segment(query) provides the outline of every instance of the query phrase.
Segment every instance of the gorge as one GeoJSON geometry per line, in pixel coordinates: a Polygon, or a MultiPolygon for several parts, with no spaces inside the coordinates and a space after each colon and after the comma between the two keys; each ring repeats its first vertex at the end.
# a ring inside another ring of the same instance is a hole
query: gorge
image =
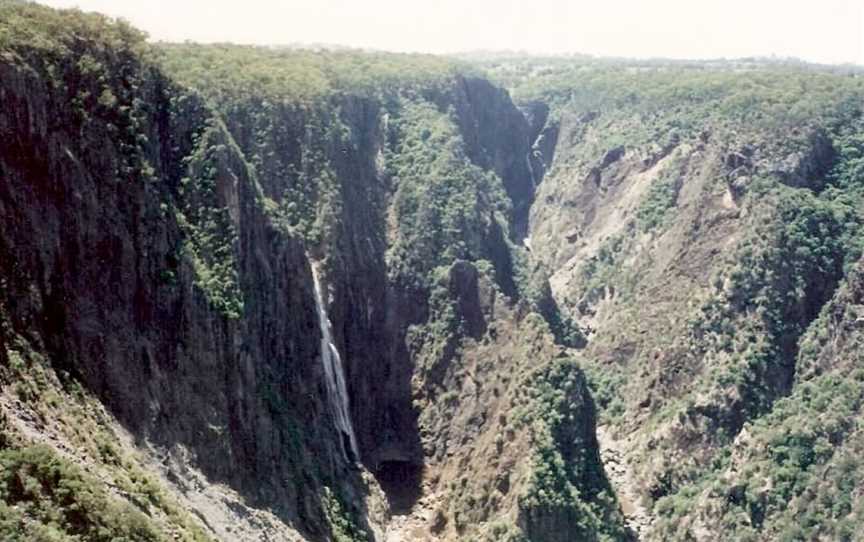
{"type": "Polygon", "coordinates": [[[858,540],[864,510],[862,409],[864,316],[864,87],[860,70],[755,59],[712,63],[478,54],[463,58],[320,49],[154,43],[122,20],[13,0],[0,3],[0,540],[263,540],[284,541],[858,540]]]}

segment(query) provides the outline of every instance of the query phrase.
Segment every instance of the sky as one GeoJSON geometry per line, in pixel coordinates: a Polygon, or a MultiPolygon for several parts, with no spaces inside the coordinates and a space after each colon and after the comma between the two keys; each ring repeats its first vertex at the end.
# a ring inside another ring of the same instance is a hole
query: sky
{"type": "Polygon", "coordinates": [[[270,44],[323,43],[394,51],[442,53],[483,50],[505,50],[544,53],[579,53],[608,56],[685,58],[690,59],[776,55],[826,63],[864,63],[864,0],[421,0],[39,0],[54,7],[75,7],[126,19],[149,34],[153,40],[270,44]]]}

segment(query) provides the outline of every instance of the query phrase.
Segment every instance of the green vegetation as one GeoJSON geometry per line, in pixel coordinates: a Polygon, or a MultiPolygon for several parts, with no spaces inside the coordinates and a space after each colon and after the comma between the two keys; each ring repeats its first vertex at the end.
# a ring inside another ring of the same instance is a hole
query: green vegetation
{"type": "MultiPolygon", "coordinates": [[[[682,365],[688,370],[704,368],[691,391],[667,402],[656,419],[677,425],[679,436],[701,460],[670,465],[655,489],[660,496],[653,510],[661,518],[655,537],[686,541],[693,518],[707,514],[721,524],[709,526],[737,540],[777,540],[855,539],[850,529],[860,516],[853,497],[856,473],[862,468],[853,451],[859,449],[860,375],[810,372],[804,380],[795,380],[823,348],[830,348],[827,314],[842,314],[842,310],[826,305],[861,256],[864,201],[861,186],[859,123],[855,112],[848,112],[841,124],[829,125],[837,153],[829,170],[803,187],[785,186],[781,176],[752,178],[745,201],[747,234],[733,253],[694,323],[688,346],[690,353],[682,365]],[[744,441],[732,443],[736,435],[744,435],[744,441]],[[677,411],[677,420],[666,415],[677,411]]],[[[610,382],[617,382],[600,367],[591,372],[600,402],[618,402],[605,397],[610,382]]],[[[850,353],[834,353],[821,367],[847,363],[850,353]]]]}
{"type": "MultiPolygon", "coordinates": [[[[167,45],[153,48],[124,23],[74,12],[61,13],[6,1],[0,5],[0,52],[3,62],[15,62],[17,74],[51,86],[49,99],[69,106],[70,118],[51,119],[51,130],[68,130],[70,141],[111,151],[98,172],[82,165],[102,185],[126,180],[133,205],[141,201],[132,190],[148,191],[154,204],[133,218],[150,227],[148,213],[159,213],[157,246],[168,240],[166,268],[152,271],[161,287],[174,288],[190,267],[193,282],[214,309],[227,319],[241,319],[247,307],[242,273],[241,244],[249,239],[248,225],[266,230],[272,225],[290,237],[302,237],[311,253],[339,253],[344,229],[364,226],[344,220],[355,203],[348,196],[357,162],[351,160],[367,145],[383,156],[364,155],[376,169],[371,198],[392,199],[362,214],[362,220],[379,220],[382,254],[391,287],[429,304],[427,328],[434,349],[452,349],[462,334],[445,277],[456,260],[473,261],[485,278],[512,282],[507,220],[512,210],[498,175],[471,162],[455,108],[460,76],[473,72],[457,62],[425,56],[221,46],[167,45]]],[[[36,540],[162,540],[168,538],[202,539],[153,480],[110,437],[110,430],[93,428],[99,412],[87,414],[84,402],[64,404],[69,392],[53,381],[54,369],[25,355],[8,355],[15,376],[30,375],[16,382],[17,395],[49,420],[61,420],[69,434],[62,434],[97,472],[90,476],[46,448],[21,446],[3,449],[2,529],[36,540]],[[110,495],[109,483],[124,499],[110,495]]],[[[313,522],[328,524],[334,541],[366,540],[354,507],[336,490],[324,489],[313,522]]],[[[542,506],[582,513],[577,486],[584,474],[565,466],[567,501],[542,506]]],[[[566,441],[566,422],[550,427],[549,459],[571,461],[559,449],[588,444],[566,441]]],[[[292,417],[278,392],[262,381],[261,398],[284,423],[292,417]]],[[[325,459],[308,458],[308,492],[327,483],[325,459]]],[[[288,449],[303,454],[300,430],[286,429],[288,449]]],[[[571,406],[559,397],[547,408],[563,410],[571,406]]],[[[70,149],[72,160],[91,155],[70,149]]],[[[580,382],[567,379],[567,394],[580,382]]],[[[287,503],[281,510],[290,515],[295,505],[287,503]]],[[[594,516],[584,528],[598,526],[594,516]]]]}
{"type": "Polygon", "coordinates": [[[0,450],[0,534],[5,541],[71,541],[82,539],[95,542],[144,541],[166,541],[170,539],[158,531],[147,516],[131,505],[119,502],[108,496],[104,486],[72,464],[60,458],[46,446],[33,446],[20,449],[0,450]]]}
{"type": "Polygon", "coordinates": [[[835,432],[820,439],[813,420],[828,430],[858,418],[857,381],[826,374],[809,383],[795,383],[795,375],[819,349],[809,335],[818,335],[824,325],[818,316],[848,271],[850,258],[860,257],[863,200],[857,188],[844,188],[832,180],[849,167],[842,159],[837,162],[825,190],[817,194],[808,189],[790,188],[767,178],[755,183],[752,193],[753,235],[740,243],[732,264],[715,285],[715,290],[694,323],[691,340],[692,363],[701,362],[709,369],[698,379],[693,393],[668,404],[666,412],[676,411],[680,423],[700,432],[698,438],[715,447],[712,460],[700,466],[679,466],[669,495],[658,500],[654,509],[663,519],[660,532],[676,540],[683,519],[696,513],[697,502],[705,493],[729,501],[737,507],[723,513],[724,529],[740,540],[756,540],[758,533],[773,532],[783,540],[811,539],[842,518],[820,518],[819,526],[793,534],[802,524],[786,512],[789,502],[806,494],[805,489],[813,487],[812,470],[826,463],[843,438],[835,432]],[[728,471],[732,441],[744,429],[765,445],[754,448],[764,459],[747,458],[741,480],[752,480],[748,485],[728,487],[723,480],[728,471]],[[705,397],[715,398],[706,404],[705,397]]]}
{"type": "Polygon", "coordinates": [[[78,10],[55,10],[35,3],[10,0],[0,0],[0,50],[4,51],[3,60],[8,61],[21,61],[33,66],[62,66],[70,59],[78,58],[80,63],[93,65],[95,61],[92,56],[79,57],[84,52],[101,54],[102,58],[135,58],[147,53],[146,35],[125,22],[94,13],[84,13],[78,10]]]}
{"type": "Polygon", "coordinates": [[[705,490],[710,498],[726,501],[728,508],[722,516],[724,533],[737,540],[759,540],[766,535],[779,540],[811,540],[816,539],[855,540],[854,526],[859,524],[864,512],[854,501],[854,492],[864,466],[857,452],[864,442],[856,420],[861,414],[861,400],[864,389],[864,372],[858,371],[851,375],[827,374],[802,384],[788,397],[777,401],[771,413],[757,420],[747,429],[753,440],[747,443],[752,453],[743,464],[737,465],[734,480],[727,479],[728,460],[707,472],[695,483],[684,487],[675,494],[658,500],[654,510],[661,518],[658,535],[675,540],[683,539],[679,521],[694,509],[696,499],[705,490]]]}
{"type": "Polygon", "coordinates": [[[619,372],[591,364],[586,364],[581,367],[585,374],[592,396],[599,410],[602,422],[615,424],[625,412],[625,407],[622,397],[622,391],[626,382],[625,376],[619,372]]]}
{"type": "Polygon", "coordinates": [[[349,516],[344,505],[329,487],[325,487],[322,499],[322,503],[331,531],[332,540],[335,542],[364,542],[369,539],[364,532],[356,526],[356,524],[349,516]]]}
{"type": "Polygon", "coordinates": [[[620,233],[600,240],[600,250],[581,262],[564,293],[571,312],[589,316],[599,299],[611,299],[585,355],[602,360],[586,366],[588,380],[605,422],[644,437],[647,444],[634,454],[637,475],[646,475],[645,493],[655,499],[654,513],[662,518],[651,539],[690,540],[700,530],[739,540],[855,540],[851,526],[860,521],[860,403],[859,376],[851,368],[861,360],[854,346],[836,352],[839,337],[860,327],[858,302],[826,306],[861,257],[864,238],[864,140],[861,136],[862,72],[751,60],[710,63],[616,61],[586,58],[550,59],[492,57],[481,63],[520,100],[540,100],[552,105],[552,120],[562,127],[555,165],[543,183],[557,183],[547,194],[579,193],[580,185],[609,149],[624,146],[634,172],[644,172],[664,156],[671,157],[635,208],[632,220],[620,233]],[[639,240],[641,233],[668,232],[672,239],[664,246],[639,240]],[[686,152],[687,163],[676,163],[675,153],[686,152]],[[679,207],[679,192],[686,188],[687,201],[679,207]],[[725,246],[716,232],[736,241],[725,246]]]}
{"type": "Polygon", "coordinates": [[[404,102],[392,122],[392,139],[398,143],[388,151],[387,163],[396,187],[393,203],[393,218],[399,226],[387,256],[389,272],[394,283],[410,289],[425,289],[430,286],[431,270],[459,259],[473,261],[483,258],[488,252],[488,230],[495,226],[494,221],[502,223],[509,210],[509,203],[499,177],[472,164],[466,154],[465,145],[451,113],[439,111],[431,102],[404,102]]]}
{"type": "Polygon", "coordinates": [[[516,101],[540,100],[552,106],[552,118],[584,118],[590,112],[593,138],[582,143],[582,155],[597,161],[607,150],[620,146],[631,148],[666,148],[675,143],[704,134],[731,145],[757,137],[768,144],[790,148],[801,147],[802,128],[812,126],[835,126],[843,122],[860,101],[864,86],[860,73],[842,69],[832,70],[793,63],[754,61],[705,62],[639,61],[576,57],[566,58],[517,57],[481,59],[478,63],[498,82],[511,90],[516,101]]]}
{"type": "Polygon", "coordinates": [[[235,221],[239,219],[240,210],[237,203],[237,179],[249,175],[246,165],[238,149],[234,147],[220,120],[211,119],[208,126],[197,138],[197,146],[194,153],[185,159],[189,175],[181,180],[180,194],[182,203],[182,212],[177,212],[177,220],[187,235],[185,248],[193,263],[195,274],[195,284],[202,289],[212,305],[229,318],[240,318],[243,310],[242,292],[239,284],[236,255],[238,241],[235,221]]]}
{"type": "Polygon", "coordinates": [[[727,447],[722,458],[697,474],[693,482],[681,487],[674,493],[657,501],[655,511],[662,517],[659,534],[675,540],[682,539],[687,516],[697,512],[698,499],[725,503],[721,517],[722,529],[735,539],[746,540],[776,539],[781,540],[857,540],[854,526],[859,525],[864,511],[857,500],[864,463],[861,454],[864,438],[860,425],[864,384],[862,337],[855,308],[862,297],[860,263],[847,274],[847,279],[799,341],[800,346],[796,362],[796,382],[789,395],[774,402],[770,411],[745,425],[741,433],[743,437],[734,454],[727,447]]]}
{"type": "Polygon", "coordinates": [[[287,231],[305,239],[313,246],[323,246],[334,241],[342,216],[344,203],[339,179],[326,149],[334,147],[344,149],[350,145],[348,129],[337,115],[326,111],[308,112],[304,125],[306,145],[296,164],[284,161],[272,140],[278,136],[270,132],[277,130],[278,114],[274,112],[274,116],[255,120],[263,122],[256,135],[253,162],[259,177],[279,177],[283,182],[273,214],[276,223],[287,231]]]}
{"type": "Polygon", "coordinates": [[[71,107],[59,108],[60,117],[48,119],[52,130],[69,132],[86,145],[115,147],[119,163],[113,170],[98,173],[113,178],[118,182],[135,182],[152,181],[154,170],[145,149],[149,141],[148,120],[152,105],[141,99],[141,89],[154,87],[160,76],[149,58],[145,35],[122,21],[116,21],[100,15],[72,10],[57,11],[31,3],[23,3],[0,0],[0,63],[26,68],[20,72],[23,77],[41,76],[37,84],[45,86],[48,96],[71,107]]]}
{"type": "Polygon", "coordinates": [[[618,262],[622,255],[622,251],[626,243],[626,239],[622,236],[615,236],[604,242],[595,254],[579,267],[579,277],[584,285],[584,291],[590,295],[601,290],[608,286],[621,267],[618,262]]]}
{"type": "Polygon", "coordinates": [[[740,385],[745,392],[745,408],[755,413],[767,411],[776,397],[787,392],[792,382],[777,375],[786,372],[791,373],[797,353],[798,341],[842,278],[848,258],[860,256],[862,216],[860,211],[861,199],[833,188],[816,195],[807,190],[777,186],[759,194],[759,204],[771,209],[760,213],[764,218],[757,228],[757,238],[743,244],[737,255],[737,262],[725,281],[721,282],[716,296],[703,307],[703,316],[696,324],[695,340],[702,348],[729,353],[733,360],[728,373],[718,376],[721,385],[740,385]]]}
{"type": "MultiPolygon", "coordinates": [[[[863,518],[859,502],[864,437],[860,430],[864,373],[816,360],[837,337],[823,307],[864,252],[864,133],[860,118],[863,79],[807,68],[744,61],[735,72],[705,64],[613,62],[579,58],[493,60],[482,64],[522,98],[551,103],[554,121],[578,123],[570,142],[581,141],[578,152],[567,153],[554,167],[593,168],[609,149],[622,147],[647,168],[682,142],[721,161],[746,146],[757,164],[736,178],[736,200],[722,210],[742,221],[742,238],[705,296],[674,307],[697,317],[674,346],[659,325],[640,328],[649,339],[608,340],[606,356],[623,362],[592,365],[586,381],[573,360],[531,361],[534,373],[514,422],[530,435],[531,463],[528,486],[519,499],[520,528],[504,519],[486,524],[481,537],[523,542],[550,525],[566,526],[575,539],[621,540],[627,534],[596,454],[590,387],[607,423],[626,423],[633,403],[622,395],[648,381],[660,391],[642,405],[651,424],[679,423],[681,442],[661,441],[652,453],[691,446],[698,458],[672,465],[654,504],[662,537],[685,539],[688,523],[707,499],[718,504],[722,532],[735,539],[853,539],[863,518]],[[816,136],[830,140],[835,152],[824,163],[790,173],[782,161],[812,150],[816,136]],[[626,361],[638,366],[651,355],[658,362],[624,373],[626,361]],[[676,348],[685,353],[669,362],[661,355],[676,348]],[[783,184],[799,173],[806,178],[796,187],[783,184]]],[[[24,88],[44,83],[47,100],[70,105],[47,127],[89,147],[113,146],[117,160],[98,165],[99,180],[165,191],[156,206],[182,233],[170,256],[178,263],[160,274],[161,285],[176,285],[178,271],[192,266],[194,283],[220,315],[237,320],[246,310],[239,257],[242,225],[249,213],[265,213],[275,228],[335,261],[350,242],[352,251],[374,253],[366,263],[396,294],[421,304],[406,338],[418,372],[443,373],[467,343],[450,282],[454,262],[471,262],[491,286],[528,301],[513,312],[541,312],[561,344],[585,346],[577,326],[552,303],[546,273],[507,238],[512,206],[497,174],[472,162],[454,103],[459,77],[475,73],[463,63],[429,56],[234,46],[147,45],[144,36],[123,22],[73,11],[59,12],[28,3],[0,0],[0,64],[14,66],[24,88]],[[155,119],[170,118],[191,141],[164,141],[155,119]],[[153,165],[165,161],[178,170],[157,179],[153,165]],[[344,230],[368,226],[369,236],[352,238],[344,230]]],[[[20,401],[68,426],[72,440],[110,476],[124,501],[109,493],[103,482],[46,447],[20,444],[0,426],[0,536],[13,540],[166,540],[164,523],[182,526],[192,540],[204,538],[152,479],[84,413],[89,403],[67,400],[84,394],[57,384],[46,361],[17,347],[7,349],[2,375],[20,401]]],[[[637,261],[640,240],[664,231],[679,218],[678,198],[689,172],[673,160],[648,189],[625,228],[604,238],[597,253],[581,262],[573,282],[579,305],[615,298],[617,315],[642,317],[637,261]]],[[[324,487],[319,506],[335,541],[359,541],[368,538],[341,494],[324,487]]],[[[291,457],[303,455],[302,426],[277,387],[265,382],[258,388],[262,401],[282,420],[291,457]]],[[[474,517],[488,519],[494,488],[468,487],[454,498],[454,525],[463,531],[474,517]]],[[[683,251],[656,274],[681,274],[660,285],[671,289],[687,273],[699,275],[683,251]]],[[[459,390],[434,389],[429,400],[449,413],[460,399],[459,390]]],[[[710,197],[705,209],[687,225],[695,243],[698,229],[714,227],[710,197]]],[[[733,175],[718,164],[706,191],[730,190],[733,175]]],[[[858,348],[831,357],[849,365],[861,364],[858,348]]],[[[631,333],[622,316],[615,334],[631,333]]],[[[494,342],[493,331],[476,343],[494,342]]],[[[311,481],[324,485],[320,470],[311,481]]]]}
{"type": "Polygon", "coordinates": [[[661,142],[676,134],[702,128],[711,121],[726,122],[744,120],[761,123],[771,120],[781,121],[790,125],[832,118],[838,104],[850,103],[863,84],[858,80],[815,68],[756,62],[738,66],[712,66],[707,63],[693,63],[621,61],[601,59],[526,58],[481,63],[497,80],[514,91],[514,97],[521,100],[542,100],[559,110],[597,111],[603,114],[636,111],[651,123],[646,130],[654,130],[658,136],[652,142],[661,142]]]}
{"type": "Polygon", "coordinates": [[[161,60],[167,71],[183,83],[208,95],[224,110],[236,103],[253,97],[257,100],[289,103],[293,106],[311,106],[325,103],[328,98],[344,94],[380,98],[406,92],[413,94],[426,93],[438,86],[449,86],[456,74],[469,74],[474,72],[468,65],[431,55],[379,53],[352,51],[308,50],[273,47],[259,47],[228,45],[165,44],[159,47],[161,60]]]}
{"type": "MultiPolygon", "coordinates": [[[[0,539],[13,541],[24,540],[70,542],[84,540],[120,542],[141,540],[156,541],[181,540],[187,542],[203,542],[210,539],[166,491],[154,476],[145,472],[137,459],[119,444],[99,402],[71,378],[58,379],[46,359],[31,349],[26,340],[12,333],[4,337],[14,347],[5,350],[6,365],[0,364],[0,385],[13,388],[21,408],[28,409],[35,418],[51,421],[62,434],[66,445],[75,450],[75,458],[59,454],[47,445],[28,443],[0,418],[0,539]],[[115,488],[122,499],[108,490],[109,486],[115,488]]],[[[5,318],[0,309],[0,323],[5,318]]]]}
{"type": "Polygon", "coordinates": [[[659,177],[651,185],[648,192],[642,200],[636,212],[636,222],[641,231],[650,231],[661,228],[673,218],[676,204],[683,179],[676,167],[672,165],[663,169],[659,177]]]}
{"type": "Polygon", "coordinates": [[[458,317],[454,299],[450,291],[450,266],[442,266],[432,270],[428,302],[429,310],[429,318],[423,324],[410,326],[405,340],[413,352],[418,353],[427,360],[424,364],[429,372],[435,371],[436,367],[441,366],[452,360],[456,353],[460,337],[464,336],[460,318],[458,317]]]}
{"type": "Polygon", "coordinates": [[[544,525],[546,517],[556,518],[553,524],[567,527],[572,537],[582,540],[620,540],[628,538],[610,487],[602,470],[593,431],[594,409],[583,374],[575,362],[567,359],[558,359],[544,366],[534,374],[532,385],[528,392],[530,399],[528,408],[517,418],[531,427],[533,450],[533,466],[528,492],[519,500],[520,512],[526,516],[530,538],[532,525],[544,525]]]}

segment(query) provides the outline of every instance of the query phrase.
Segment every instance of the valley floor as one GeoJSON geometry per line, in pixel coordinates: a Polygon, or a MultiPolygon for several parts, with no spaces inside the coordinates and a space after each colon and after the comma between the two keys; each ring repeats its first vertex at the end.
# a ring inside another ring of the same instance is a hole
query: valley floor
{"type": "Polygon", "coordinates": [[[642,504],[640,486],[633,473],[626,457],[626,448],[628,439],[622,440],[617,438],[612,429],[605,425],[597,426],[597,436],[602,463],[611,485],[616,494],[628,526],[636,536],[636,540],[642,540],[650,530],[654,521],[651,511],[642,504]]]}

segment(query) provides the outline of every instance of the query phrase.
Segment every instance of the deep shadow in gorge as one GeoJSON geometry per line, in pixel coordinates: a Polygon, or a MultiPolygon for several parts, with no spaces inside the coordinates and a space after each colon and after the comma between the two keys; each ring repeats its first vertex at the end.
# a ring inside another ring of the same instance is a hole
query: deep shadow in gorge
{"type": "Polygon", "coordinates": [[[394,460],[392,461],[382,461],[378,466],[375,472],[375,476],[387,498],[391,513],[398,515],[408,514],[420,497],[422,492],[421,485],[423,470],[423,466],[407,461],[394,460]]]}

